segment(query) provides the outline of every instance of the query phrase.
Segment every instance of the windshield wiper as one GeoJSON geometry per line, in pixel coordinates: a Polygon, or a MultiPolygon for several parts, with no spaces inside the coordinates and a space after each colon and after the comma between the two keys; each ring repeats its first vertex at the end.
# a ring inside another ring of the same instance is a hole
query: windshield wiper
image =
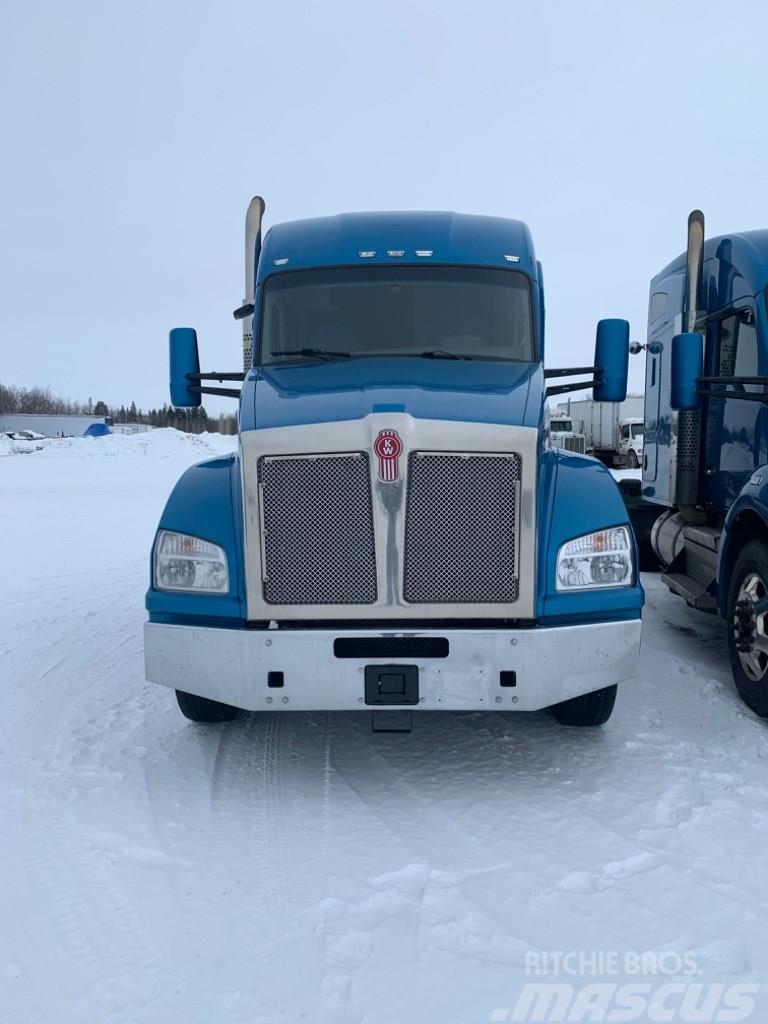
{"type": "Polygon", "coordinates": [[[443,359],[466,360],[471,361],[473,357],[468,355],[451,353],[445,350],[434,349],[419,353],[420,358],[443,359]]]}
{"type": "Polygon", "coordinates": [[[329,360],[342,359],[351,357],[350,352],[327,350],[316,348],[307,347],[305,348],[290,350],[272,350],[270,355],[277,356],[287,356],[298,355],[310,358],[313,357],[329,360]]]}

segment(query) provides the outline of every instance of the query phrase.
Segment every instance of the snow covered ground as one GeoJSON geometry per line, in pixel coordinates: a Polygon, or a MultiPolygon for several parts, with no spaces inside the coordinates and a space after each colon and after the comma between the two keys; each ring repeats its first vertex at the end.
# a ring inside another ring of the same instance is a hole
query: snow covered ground
{"type": "MultiPolygon", "coordinates": [[[[698,973],[683,980],[731,987],[768,980],[768,862],[766,858],[768,749],[767,726],[742,707],[731,684],[720,623],[689,610],[649,576],[640,685],[620,692],[614,716],[603,730],[568,731],[545,714],[423,714],[412,734],[370,734],[368,714],[259,714],[222,727],[198,727],[181,718],[170,692],[143,682],[141,629],[150,542],[168,490],[187,463],[230,449],[234,439],[156,431],[144,435],[46,443],[44,451],[0,458],[0,822],[0,1021],[51,1023],[253,1024],[434,1022],[464,1024],[508,1019],[530,975],[531,954],[560,951],[611,955],[581,976],[551,975],[546,979],[573,984],[671,981],[667,974],[632,976],[633,954],[652,951],[645,964],[673,974],[683,962],[698,973]]],[[[765,1020],[768,997],[761,989],[751,1019],[765,1020]]]]}

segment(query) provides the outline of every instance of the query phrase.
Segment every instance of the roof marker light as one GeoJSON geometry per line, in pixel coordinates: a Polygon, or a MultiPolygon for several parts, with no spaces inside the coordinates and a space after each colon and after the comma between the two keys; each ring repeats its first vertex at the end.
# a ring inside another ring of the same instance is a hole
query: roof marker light
{"type": "Polygon", "coordinates": [[[512,263],[520,263],[520,257],[518,256],[505,254],[504,257],[505,260],[512,263]]]}
{"type": "Polygon", "coordinates": [[[362,250],[358,252],[359,258],[372,258],[376,256],[376,251],[370,250],[362,250]]]}
{"type": "Polygon", "coordinates": [[[433,250],[415,250],[415,255],[418,257],[431,257],[433,254],[433,250]]]}
{"type": "Polygon", "coordinates": [[[286,264],[289,262],[289,258],[279,258],[273,260],[274,266],[281,266],[286,264]]]}
{"type": "Polygon", "coordinates": [[[396,250],[394,249],[392,250],[387,250],[387,256],[392,257],[401,257],[405,255],[405,250],[400,249],[396,250]]]}

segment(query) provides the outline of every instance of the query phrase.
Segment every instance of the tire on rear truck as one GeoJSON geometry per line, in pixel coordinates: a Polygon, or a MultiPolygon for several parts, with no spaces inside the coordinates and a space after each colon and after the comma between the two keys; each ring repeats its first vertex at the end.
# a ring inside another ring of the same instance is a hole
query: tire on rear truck
{"type": "Polygon", "coordinates": [[[765,636],[768,614],[763,606],[768,598],[768,546],[761,540],[752,540],[745,544],[736,559],[731,576],[727,601],[727,642],[733,677],[740,697],[759,717],[768,718],[768,640],[765,636]]]}

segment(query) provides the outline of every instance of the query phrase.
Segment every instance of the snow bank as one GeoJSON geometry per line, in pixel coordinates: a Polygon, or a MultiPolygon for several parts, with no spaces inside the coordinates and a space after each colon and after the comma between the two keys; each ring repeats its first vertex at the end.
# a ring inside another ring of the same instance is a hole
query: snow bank
{"type": "Polygon", "coordinates": [[[90,458],[114,457],[129,458],[182,458],[188,455],[191,461],[197,461],[234,451],[237,447],[237,436],[216,433],[190,434],[171,428],[160,428],[142,433],[126,435],[114,433],[103,437],[52,438],[36,443],[43,447],[38,454],[45,458],[77,457],[90,458]]]}

